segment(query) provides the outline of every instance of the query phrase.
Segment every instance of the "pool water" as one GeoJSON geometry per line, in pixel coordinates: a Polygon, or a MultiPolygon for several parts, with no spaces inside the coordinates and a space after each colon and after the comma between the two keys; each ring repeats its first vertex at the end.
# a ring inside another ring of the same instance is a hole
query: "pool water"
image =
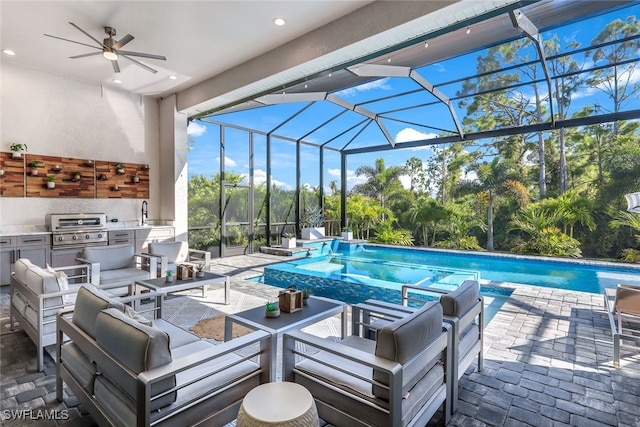
{"type": "Polygon", "coordinates": [[[489,254],[472,254],[460,252],[423,249],[411,249],[393,248],[370,245],[359,246],[354,253],[359,257],[392,262],[399,259],[406,263],[437,266],[441,268],[473,270],[480,274],[481,279],[498,282],[506,282],[595,293],[602,293],[604,289],[614,287],[620,282],[640,286],[640,266],[617,265],[616,263],[600,263],[575,260],[563,260],[539,259],[529,257],[489,254]]]}
{"type": "Polygon", "coordinates": [[[640,286],[640,267],[617,265],[613,263],[602,263],[492,254],[472,254],[464,252],[413,248],[403,248],[364,244],[346,244],[334,239],[331,243],[319,242],[310,245],[313,249],[306,258],[298,258],[264,268],[265,275],[255,279],[267,284],[285,288],[294,285],[300,288],[310,288],[315,295],[336,299],[352,304],[362,302],[371,298],[400,303],[402,285],[418,286],[428,291],[429,287],[452,290],[468,279],[482,280],[481,292],[485,299],[485,324],[489,321],[509,297],[513,290],[508,283],[523,284],[596,293],[602,293],[605,288],[614,287],[619,283],[626,283],[640,286]]]}

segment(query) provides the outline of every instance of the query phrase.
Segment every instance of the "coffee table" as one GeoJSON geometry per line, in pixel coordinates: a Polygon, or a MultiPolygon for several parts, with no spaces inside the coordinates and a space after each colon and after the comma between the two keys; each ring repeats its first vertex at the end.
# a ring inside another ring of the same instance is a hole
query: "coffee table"
{"type": "Polygon", "coordinates": [[[135,282],[143,287],[150,289],[159,293],[159,296],[156,297],[156,304],[158,308],[157,316],[162,317],[162,305],[165,295],[169,293],[193,289],[202,287],[203,297],[205,294],[204,286],[217,283],[224,283],[225,296],[224,303],[227,306],[230,302],[230,280],[228,276],[208,272],[204,272],[204,277],[195,277],[184,280],[175,280],[172,282],[167,282],[165,277],[153,279],[142,280],[135,282]]]}
{"type": "Polygon", "coordinates": [[[303,306],[301,310],[291,313],[282,312],[280,316],[275,318],[266,318],[265,313],[265,307],[261,306],[233,314],[225,315],[225,323],[224,340],[229,341],[232,337],[232,330],[233,322],[256,330],[262,330],[268,332],[272,335],[271,344],[270,371],[271,381],[276,381],[276,360],[278,345],[278,339],[285,332],[295,329],[300,329],[336,315],[341,314],[341,338],[344,339],[347,335],[347,304],[343,302],[326,298],[311,296],[308,301],[308,305],[303,306]]]}

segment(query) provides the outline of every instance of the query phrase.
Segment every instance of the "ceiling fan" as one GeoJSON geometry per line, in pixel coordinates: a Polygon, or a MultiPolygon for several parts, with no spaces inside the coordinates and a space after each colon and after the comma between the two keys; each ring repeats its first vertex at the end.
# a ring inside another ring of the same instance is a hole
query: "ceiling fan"
{"type": "Polygon", "coordinates": [[[122,50],[120,49],[135,38],[129,34],[117,41],[112,37],[116,37],[116,29],[105,25],[104,30],[108,37],[101,42],[72,22],[68,23],[77,29],[97,43],[99,47],[47,34],[45,36],[62,40],[94,48],[100,51],[96,52],[72,56],[69,58],[75,59],[98,55],[102,55],[111,62],[114,72],[119,73],[120,69],[118,62],[118,57],[123,57],[131,61],[135,64],[153,73],[158,71],[132,58],[134,56],[160,60],[167,60],[164,56],[122,50]]]}

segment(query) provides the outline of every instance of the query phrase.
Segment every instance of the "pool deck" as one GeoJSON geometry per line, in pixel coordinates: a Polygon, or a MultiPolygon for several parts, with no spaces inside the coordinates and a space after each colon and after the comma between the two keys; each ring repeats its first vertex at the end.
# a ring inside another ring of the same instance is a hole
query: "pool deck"
{"type": "MultiPolygon", "coordinates": [[[[461,381],[458,410],[448,426],[640,426],[640,349],[636,352],[622,351],[621,369],[612,368],[612,341],[602,295],[531,286],[508,284],[516,289],[485,329],[485,365],[482,373],[469,369],[461,381]]],[[[92,418],[85,414],[70,391],[65,390],[65,403],[55,401],[55,365],[51,357],[45,356],[45,372],[35,372],[35,347],[23,331],[10,331],[8,327],[8,287],[2,287],[1,298],[0,372],[1,376],[0,417],[1,425],[13,426],[45,423],[38,421],[7,419],[6,410],[68,410],[68,420],[47,421],[48,425],[94,426],[92,418]]],[[[243,279],[261,275],[263,266],[284,261],[283,257],[265,254],[256,254],[214,260],[212,271],[231,276],[231,305],[224,306],[222,286],[211,286],[203,299],[198,291],[183,293],[167,300],[165,318],[183,327],[193,326],[199,319],[213,316],[221,312],[230,313],[263,304],[265,299],[275,299],[278,289],[243,279]]],[[[338,337],[340,320],[332,318],[306,329],[310,332],[325,337],[338,337]]],[[[436,415],[429,425],[438,425],[441,419],[436,415]]]]}

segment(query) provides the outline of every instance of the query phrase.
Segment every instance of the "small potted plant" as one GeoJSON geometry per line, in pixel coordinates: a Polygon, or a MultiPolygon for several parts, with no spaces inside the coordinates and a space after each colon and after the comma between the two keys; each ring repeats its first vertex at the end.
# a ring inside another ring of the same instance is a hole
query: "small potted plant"
{"type": "Polygon", "coordinates": [[[279,317],[280,313],[279,305],[275,302],[265,301],[265,313],[266,317],[271,318],[279,317]]]}
{"type": "Polygon", "coordinates": [[[302,301],[304,306],[308,305],[308,300],[312,293],[312,290],[309,288],[303,288],[301,292],[302,292],[302,301]]]}
{"type": "Polygon", "coordinates": [[[98,179],[104,181],[108,179],[107,175],[104,173],[102,173],[100,174],[98,179]]]}
{"type": "Polygon", "coordinates": [[[31,168],[31,175],[33,176],[37,176],[38,174],[38,169],[42,167],[43,163],[42,162],[37,160],[34,160],[30,162],[28,166],[31,168]]]}
{"type": "Polygon", "coordinates": [[[23,153],[27,152],[28,148],[26,144],[16,143],[14,143],[10,145],[10,151],[12,151],[12,157],[15,158],[21,158],[23,153]]]}
{"type": "Polygon", "coordinates": [[[200,278],[204,277],[204,264],[196,264],[195,268],[196,268],[195,276],[198,278],[200,278]]]}
{"type": "Polygon", "coordinates": [[[47,188],[52,189],[56,188],[55,187],[55,184],[56,178],[54,175],[50,175],[46,177],[47,184],[47,188]]]}
{"type": "Polygon", "coordinates": [[[75,171],[72,176],[72,181],[76,182],[81,180],[82,179],[82,175],[81,171],[75,171]]]}
{"type": "Polygon", "coordinates": [[[342,239],[346,241],[353,240],[353,231],[351,227],[347,226],[342,228],[342,239]]]}
{"type": "Polygon", "coordinates": [[[136,172],[132,177],[132,182],[135,183],[139,183],[140,179],[140,177],[138,173],[136,172]]]}
{"type": "Polygon", "coordinates": [[[282,248],[291,249],[296,247],[296,238],[295,234],[291,233],[284,233],[282,236],[282,248]]]}
{"type": "Polygon", "coordinates": [[[307,226],[301,229],[302,239],[305,240],[310,240],[317,239],[325,237],[324,216],[322,209],[318,208],[310,208],[305,210],[303,221],[307,226]]]}
{"type": "Polygon", "coordinates": [[[0,168],[0,177],[4,177],[5,173],[5,170],[2,168],[0,168]]]}
{"type": "Polygon", "coordinates": [[[119,163],[115,165],[116,173],[119,174],[124,174],[125,172],[125,168],[123,164],[121,163],[119,163]]]}
{"type": "Polygon", "coordinates": [[[174,281],[173,270],[167,270],[166,275],[166,282],[169,283],[173,283],[174,281]]]}

